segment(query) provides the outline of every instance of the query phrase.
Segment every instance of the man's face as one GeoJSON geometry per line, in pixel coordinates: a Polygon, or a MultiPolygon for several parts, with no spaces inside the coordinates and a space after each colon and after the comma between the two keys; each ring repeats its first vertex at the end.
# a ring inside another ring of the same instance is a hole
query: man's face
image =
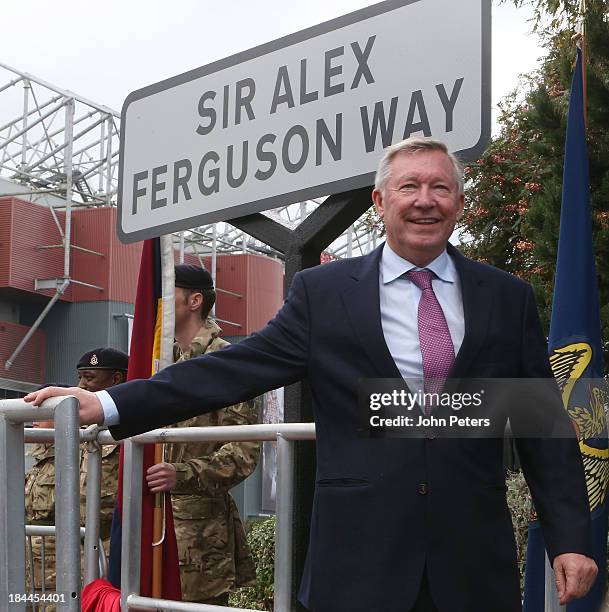
{"type": "Polygon", "coordinates": [[[446,154],[440,151],[418,151],[414,153],[400,152],[391,161],[391,174],[381,191],[374,189],[373,200],[377,211],[385,223],[388,244],[397,254],[418,266],[423,267],[439,256],[444,249],[454,229],[458,217],[463,210],[464,198],[458,192],[458,187],[452,163],[446,154]]]}
{"type": "Polygon", "coordinates": [[[88,391],[94,392],[103,390],[120,383],[124,381],[124,375],[120,372],[115,370],[99,369],[78,369],[79,382],[77,386],[88,391]]]}
{"type": "Polygon", "coordinates": [[[175,330],[177,331],[181,330],[190,317],[192,312],[199,310],[203,303],[203,297],[201,292],[185,289],[181,287],[175,287],[175,330]]]}
{"type": "Polygon", "coordinates": [[[190,292],[181,287],[175,287],[175,327],[178,331],[183,324],[188,319],[190,311],[189,306],[189,300],[190,292]]]}

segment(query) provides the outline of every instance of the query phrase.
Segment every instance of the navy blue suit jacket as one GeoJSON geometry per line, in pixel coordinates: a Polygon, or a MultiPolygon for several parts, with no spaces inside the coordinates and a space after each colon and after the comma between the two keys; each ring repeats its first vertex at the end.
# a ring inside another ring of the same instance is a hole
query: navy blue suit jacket
{"type": "MultiPolygon", "coordinates": [[[[361,425],[357,399],[357,380],[369,378],[401,378],[384,340],[379,310],[379,249],[366,256],[323,265],[296,274],[285,305],[262,331],[221,351],[169,367],[149,381],[134,381],[108,389],[120,412],[120,425],[110,429],[115,438],[126,437],[254,397],[268,390],[308,378],[312,392],[317,435],[317,475],[307,563],[299,595],[304,604],[317,612],[406,612],[413,605],[425,566],[435,602],[442,612],[512,612],[521,608],[513,529],[506,502],[501,439],[370,439],[357,434],[361,425]]],[[[530,286],[498,269],[471,261],[449,246],[461,279],[466,334],[453,368],[452,377],[551,377],[545,341],[530,286]]],[[[518,440],[519,452],[541,521],[550,557],[565,552],[590,553],[589,513],[582,463],[575,438],[558,440],[518,440]]]]}

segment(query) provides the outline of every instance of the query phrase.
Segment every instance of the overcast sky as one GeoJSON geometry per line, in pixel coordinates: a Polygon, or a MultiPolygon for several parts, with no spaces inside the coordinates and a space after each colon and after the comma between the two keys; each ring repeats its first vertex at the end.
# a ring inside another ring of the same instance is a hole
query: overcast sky
{"type": "MultiPolygon", "coordinates": [[[[307,0],[303,2],[287,2],[283,0],[146,0],[106,0],[99,2],[68,0],[1,0],[3,29],[0,39],[0,61],[119,111],[128,93],[141,87],[371,4],[371,0],[307,0]]],[[[500,5],[494,0],[493,13],[493,105],[517,84],[519,74],[532,71],[540,54],[535,35],[530,34],[529,10],[515,8],[510,4],[500,5]]]]}

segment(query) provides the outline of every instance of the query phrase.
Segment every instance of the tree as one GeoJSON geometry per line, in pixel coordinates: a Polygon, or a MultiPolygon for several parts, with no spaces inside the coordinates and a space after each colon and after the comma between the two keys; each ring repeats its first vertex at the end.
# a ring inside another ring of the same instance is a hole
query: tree
{"type": "MultiPolygon", "coordinates": [[[[512,272],[531,282],[535,289],[544,324],[549,324],[559,226],[565,130],[571,77],[576,51],[572,40],[576,3],[569,0],[533,0],[540,24],[545,14],[552,19],[540,34],[548,52],[536,74],[530,76],[517,91],[501,103],[500,134],[492,140],[481,158],[466,168],[467,187],[465,212],[461,225],[467,254],[512,272]]],[[[588,47],[587,83],[588,103],[588,140],[593,227],[600,290],[603,337],[609,336],[609,185],[609,2],[605,0],[589,0],[585,18],[588,47]]],[[[523,0],[514,0],[518,6],[523,0]]]]}

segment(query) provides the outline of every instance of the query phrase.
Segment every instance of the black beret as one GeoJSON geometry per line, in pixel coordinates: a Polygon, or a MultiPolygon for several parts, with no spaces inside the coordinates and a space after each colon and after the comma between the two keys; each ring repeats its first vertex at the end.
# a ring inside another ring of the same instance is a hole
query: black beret
{"type": "Polygon", "coordinates": [[[121,351],[111,348],[107,348],[101,347],[88,352],[83,355],[78,362],[77,369],[102,369],[124,371],[126,372],[128,368],[128,355],[121,351]]]}
{"type": "Polygon", "coordinates": [[[175,266],[175,286],[187,289],[199,290],[214,289],[213,280],[211,274],[204,268],[194,265],[180,264],[175,266]]]}

